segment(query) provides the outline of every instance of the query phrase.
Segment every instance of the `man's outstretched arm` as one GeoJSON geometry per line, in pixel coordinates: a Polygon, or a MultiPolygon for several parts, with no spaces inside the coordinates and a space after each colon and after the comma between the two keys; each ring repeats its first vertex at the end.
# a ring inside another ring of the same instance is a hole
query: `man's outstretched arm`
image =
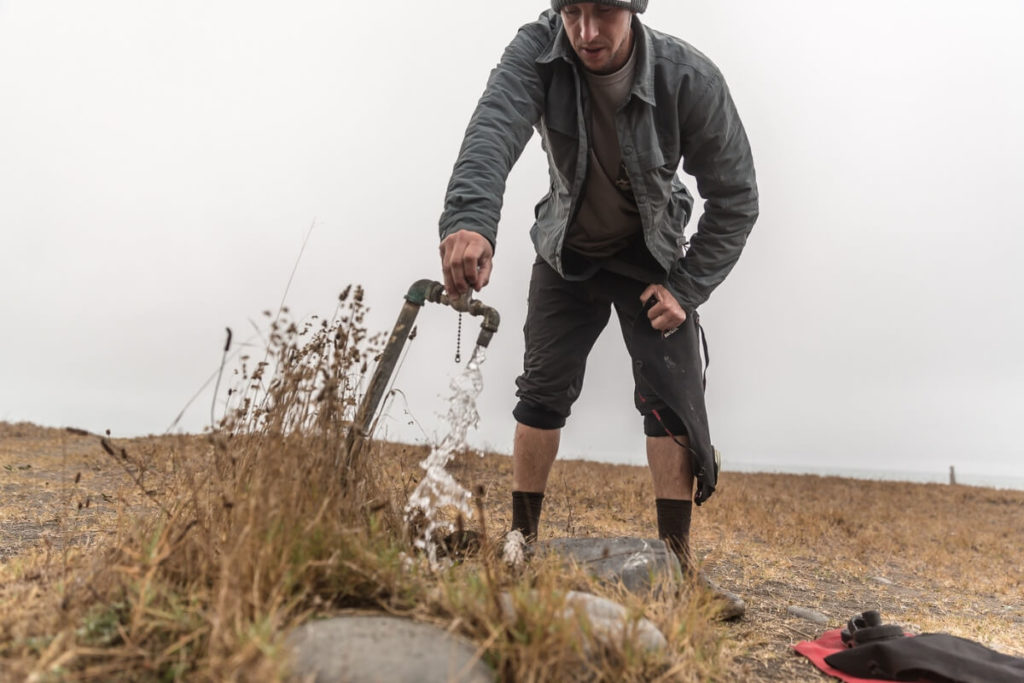
{"type": "Polygon", "coordinates": [[[450,293],[462,294],[471,287],[478,291],[488,283],[507,177],[526,145],[543,110],[544,87],[535,60],[546,47],[551,31],[548,22],[542,20],[522,27],[506,49],[499,63],[491,73],[487,86],[469,123],[446,193],[444,209],[439,222],[442,266],[446,287],[450,293]]]}

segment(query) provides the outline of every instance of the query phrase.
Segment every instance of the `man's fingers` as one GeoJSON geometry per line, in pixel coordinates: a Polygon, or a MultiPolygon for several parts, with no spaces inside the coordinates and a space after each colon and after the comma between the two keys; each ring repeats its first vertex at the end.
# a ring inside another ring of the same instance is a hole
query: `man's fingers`
{"type": "Polygon", "coordinates": [[[490,274],[492,267],[492,259],[489,253],[485,251],[479,251],[473,248],[466,249],[463,263],[466,282],[479,292],[482,288],[488,284],[490,274]]]}
{"type": "Polygon", "coordinates": [[[442,265],[442,274],[446,291],[453,291],[454,284],[452,280],[449,266],[449,262],[447,253],[449,245],[447,240],[446,240],[440,244],[440,253],[442,265]]]}
{"type": "Polygon", "coordinates": [[[461,264],[465,281],[468,285],[479,291],[478,274],[480,256],[475,249],[467,248],[463,254],[461,264]]]}
{"type": "Polygon", "coordinates": [[[658,330],[665,331],[674,329],[685,323],[685,312],[681,311],[669,310],[659,315],[651,321],[652,327],[658,330]]]}
{"type": "Polygon", "coordinates": [[[678,327],[679,323],[675,317],[667,313],[666,314],[660,315],[651,320],[651,324],[654,329],[661,331],[666,331],[678,327]]]}
{"type": "Polygon", "coordinates": [[[448,269],[452,280],[453,290],[449,290],[449,294],[453,293],[457,295],[461,295],[468,289],[462,257],[454,253],[450,260],[448,269]]]}
{"type": "Polygon", "coordinates": [[[654,299],[653,305],[645,310],[653,328],[660,331],[667,331],[675,329],[685,322],[686,316],[685,312],[671,293],[661,285],[651,284],[641,293],[640,298],[645,307],[650,299],[654,299]]]}
{"type": "Polygon", "coordinates": [[[651,317],[651,326],[655,329],[661,331],[668,329],[667,325],[670,325],[670,317],[665,313],[664,313],[651,317]]]}
{"type": "Polygon", "coordinates": [[[670,314],[670,307],[662,300],[655,298],[655,303],[647,311],[648,318],[653,322],[657,319],[670,314]]]}
{"type": "Polygon", "coordinates": [[[459,295],[465,292],[467,288],[463,264],[463,254],[465,250],[465,245],[460,243],[456,240],[446,241],[447,245],[444,250],[443,269],[445,280],[445,287],[449,294],[459,295]]]}
{"type": "Polygon", "coordinates": [[[442,241],[440,250],[446,291],[452,295],[462,295],[472,287],[478,291],[488,283],[491,270],[492,250],[490,243],[482,235],[465,230],[461,230],[448,236],[442,241]]]}
{"type": "Polygon", "coordinates": [[[493,261],[491,257],[485,254],[480,261],[480,267],[477,279],[477,291],[479,291],[488,284],[493,265],[493,261]]]}

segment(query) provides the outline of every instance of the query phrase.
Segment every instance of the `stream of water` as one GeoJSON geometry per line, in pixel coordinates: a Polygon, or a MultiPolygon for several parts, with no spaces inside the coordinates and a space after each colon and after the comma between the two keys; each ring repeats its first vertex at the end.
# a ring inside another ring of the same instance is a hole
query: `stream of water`
{"type": "Polygon", "coordinates": [[[405,510],[405,519],[407,524],[415,520],[425,522],[419,535],[414,541],[414,545],[426,553],[433,568],[439,566],[436,538],[453,530],[451,522],[442,519],[442,511],[449,506],[466,519],[472,518],[471,493],[458,483],[445,468],[453,457],[466,448],[466,436],[469,429],[476,426],[479,418],[476,408],[476,399],[484,386],[480,367],[485,359],[484,347],[476,346],[463,371],[451,380],[447,415],[448,433],[420,464],[426,473],[410,497],[405,510]]]}

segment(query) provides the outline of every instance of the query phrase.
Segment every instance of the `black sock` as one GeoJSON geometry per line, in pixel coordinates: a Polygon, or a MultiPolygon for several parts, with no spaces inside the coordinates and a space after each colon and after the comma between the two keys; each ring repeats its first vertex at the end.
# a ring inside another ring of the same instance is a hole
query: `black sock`
{"type": "Polygon", "coordinates": [[[544,494],[535,492],[512,491],[512,510],[513,514],[512,529],[520,531],[528,542],[533,542],[537,537],[544,494]]]}
{"type": "Polygon", "coordinates": [[[659,538],[665,541],[668,546],[678,557],[685,573],[691,567],[689,546],[689,537],[692,509],[692,501],[659,498],[655,500],[656,506],[659,538]]]}

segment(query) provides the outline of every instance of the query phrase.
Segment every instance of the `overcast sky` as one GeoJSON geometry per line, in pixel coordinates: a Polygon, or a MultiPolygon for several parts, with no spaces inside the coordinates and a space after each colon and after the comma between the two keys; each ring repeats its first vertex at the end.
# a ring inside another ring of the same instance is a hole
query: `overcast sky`
{"type": "MultiPolygon", "coordinates": [[[[364,284],[375,329],[389,329],[413,280],[439,276],[436,227],[449,174],[474,104],[506,43],[546,7],[535,1],[264,2],[0,0],[0,418],[131,434],[162,433],[218,364],[226,325],[244,340],[263,309],[276,309],[308,229],[314,226],[287,300],[296,315],[329,314],[346,283],[364,284]]],[[[708,398],[713,440],[729,462],[942,471],[948,467],[1024,478],[1020,425],[1024,410],[1024,308],[1022,189],[1024,185],[1024,4],[1016,0],[968,2],[874,0],[838,3],[651,0],[644,22],[695,44],[724,71],[753,146],[761,194],[761,216],[737,268],[700,311],[711,347],[708,398]]],[[[544,158],[535,136],[509,180],[492,283],[479,297],[502,312],[502,327],[488,352],[475,445],[510,452],[515,375],[520,371],[533,205],[547,188],[544,158]]],[[[632,409],[628,359],[613,325],[592,353],[584,393],[563,436],[563,455],[642,464],[641,422],[632,409]]],[[[457,328],[454,313],[428,306],[396,383],[408,400],[394,404],[384,425],[393,439],[439,438],[457,328]]],[[[182,428],[198,432],[209,422],[209,391],[184,415],[182,428]]],[[[465,320],[464,346],[475,336],[477,321],[465,320]]]]}

